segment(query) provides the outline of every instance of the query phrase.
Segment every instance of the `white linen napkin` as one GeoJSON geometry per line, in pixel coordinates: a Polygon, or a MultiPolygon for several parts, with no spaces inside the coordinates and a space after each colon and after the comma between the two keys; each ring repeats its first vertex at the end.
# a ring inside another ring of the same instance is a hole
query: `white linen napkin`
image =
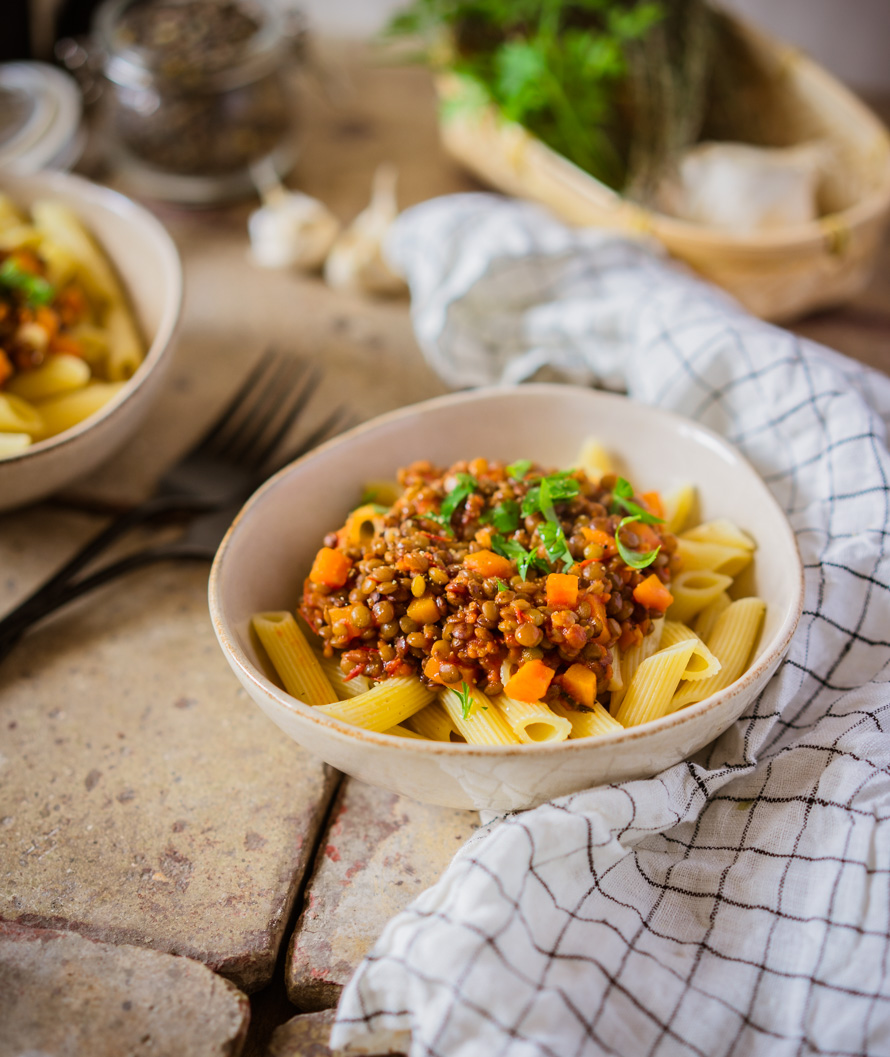
{"type": "Polygon", "coordinates": [[[787,657],[763,693],[727,732],[695,758],[651,779],[592,789],[489,823],[460,851],[438,883],[390,922],[343,994],[331,1043],[354,1052],[409,1052],[412,1057],[576,1057],[598,1054],[717,1057],[890,1054],[890,687],[890,566],[887,555],[890,464],[886,443],[890,379],[748,315],[727,297],[637,244],[609,234],[568,230],[536,207],[485,194],[436,199],[404,214],[393,232],[389,255],[410,281],[415,328],[426,356],[452,385],[519,381],[546,363],[577,379],[625,385],[631,397],[688,415],[728,437],[758,469],[792,520],[806,570],[806,608],[787,657]]]}

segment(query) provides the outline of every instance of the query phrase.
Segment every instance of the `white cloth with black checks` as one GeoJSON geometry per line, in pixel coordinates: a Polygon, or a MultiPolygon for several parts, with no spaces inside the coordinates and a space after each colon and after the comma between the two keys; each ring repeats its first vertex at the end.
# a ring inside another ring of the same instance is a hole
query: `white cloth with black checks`
{"type": "Polygon", "coordinates": [[[694,759],[647,780],[591,789],[485,826],[460,852],[439,882],[390,923],[344,993],[332,1042],[423,1055],[514,1057],[617,1054],[623,1057],[721,1057],[890,1054],[890,592],[887,422],[890,414],[890,379],[747,315],[726,297],[636,244],[602,233],[570,231],[534,207],[482,194],[439,199],[408,211],[393,231],[390,254],[411,282],[415,329],[429,361],[454,385],[520,380],[547,363],[570,377],[625,385],[631,397],[688,415],[726,436],[752,461],[784,507],[795,530],[806,569],[805,611],[786,660],[760,697],[727,732],[694,759]]]}

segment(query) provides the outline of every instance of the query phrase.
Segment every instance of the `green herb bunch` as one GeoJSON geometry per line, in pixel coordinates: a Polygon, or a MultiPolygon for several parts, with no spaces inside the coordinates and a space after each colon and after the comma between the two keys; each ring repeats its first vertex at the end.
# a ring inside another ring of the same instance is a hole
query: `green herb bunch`
{"type": "Polygon", "coordinates": [[[410,8],[392,20],[390,32],[422,38],[428,59],[446,66],[463,80],[462,91],[447,106],[452,111],[493,103],[506,119],[519,123],[558,152],[612,188],[634,184],[633,166],[647,176],[653,167],[653,155],[694,139],[699,127],[703,81],[698,72],[705,41],[688,30],[699,21],[705,0],[414,0],[410,8]],[[639,142],[635,127],[651,141],[651,150],[639,142]],[[683,114],[664,114],[666,105],[681,107],[683,114]],[[678,132],[665,136],[664,120],[678,132]],[[685,55],[688,44],[695,44],[695,57],[685,55]],[[668,90],[681,81],[684,91],[668,90]],[[686,74],[695,69],[695,85],[686,74]]]}

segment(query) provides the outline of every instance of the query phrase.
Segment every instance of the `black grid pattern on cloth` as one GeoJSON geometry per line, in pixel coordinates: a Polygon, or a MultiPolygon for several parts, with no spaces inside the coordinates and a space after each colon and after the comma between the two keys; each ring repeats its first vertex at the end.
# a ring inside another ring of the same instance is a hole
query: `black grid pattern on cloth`
{"type": "Polygon", "coordinates": [[[418,334],[437,341],[436,357],[459,373],[462,356],[490,356],[495,371],[536,349],[555,348],[566,334],[558,362],[602,377],[620,367],[632,397],[689,415],[728,437],[753,462],[790,516],[806,569],[805,609],[786,659],[760,696],[725,734],[695,757],[653,779],[588,790],[486,826],[461,850],[440,882],[392,921],[344,994],[333,1041],[385,1042],[390,1031],[412,1031],[411,1057],[580,1057],[588,1055],[723,1057],[890,1054],[890,564],[888,560],[890,380],[741,313],[724,296],[651,258],[637,247],[569,234],[532,208],[477,195],[422,207],[404,227],[401,255],[413,287],[418,334]],[[499,315],[534,315],[529,325],[511,328],[508,352],[494,338],[499,315]],[[411,261],[424,252],[425,288],[417,292],[411,261]],[[437,228],[448,266],[428,258],[437,228]],[[476,276],[467,286],[451,281],[461,268],[476,276]],[[462,225],[460,244],[447,234],[462,225]]]}

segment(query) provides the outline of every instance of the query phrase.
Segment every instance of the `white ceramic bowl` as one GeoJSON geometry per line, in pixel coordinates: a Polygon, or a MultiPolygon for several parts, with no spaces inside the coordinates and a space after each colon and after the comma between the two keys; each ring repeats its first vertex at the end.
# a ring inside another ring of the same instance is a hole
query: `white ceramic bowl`
{"type": "Polygon", "coordinates": [[[180,312],[183,286],[181,265],[176,247],[162,224],[150,212],[118,193],[67,173],[49,172],[17,176],[0,171],[0,188],[23,207],[47,196],[65,202],[75,210],[101,244],[123,282],[148,347],[142,364],[117,396],[101,410],[71,429],[36,444],[20,454],[0,459],[0,510],[17,507],[49,495],[93,470],[135,432],[159,391],[170,360],[169,351],[180,312]]]}
{"type": "Polygon", "coordinates": [[[210,610],[225,656],[250,696],[282,730],[333,766],[362,780],[420,800],[454,807],[499,810],[521,809],[591,785],[652,775],[696,752],[727,728],[768,681],[788,646],[800,615],[803,593],[802,569],[791,527],[761,479],[741,455],[714,433],[678,416],[613,395],[570,386],[526,385],[515,388],[478,390],[432,400],[376,419],[315,450],[271,479],[248,501],[219,549],[210,577],[210,610]],[[765,624],[752,666],[734,685],[708,699],[655,722],[599,738],[506,747],[485,747],[407,739],[369,732],[324,716],[280,690],[251,636],[248,623],[254,611],[294,608],[314,555],[326,533],[340,526],[369,479],[391,477],[396,468],[421,457],[444,467],[461,458],[532,459],[551,467],[571,467],[584,439],[593,434],[622,458],[620,466],[639,490],[670,487],[688,480],[698,485],[702,518],[725,516],[735,521],[758,541],[752,590],[767,601],[765,624]]]}

